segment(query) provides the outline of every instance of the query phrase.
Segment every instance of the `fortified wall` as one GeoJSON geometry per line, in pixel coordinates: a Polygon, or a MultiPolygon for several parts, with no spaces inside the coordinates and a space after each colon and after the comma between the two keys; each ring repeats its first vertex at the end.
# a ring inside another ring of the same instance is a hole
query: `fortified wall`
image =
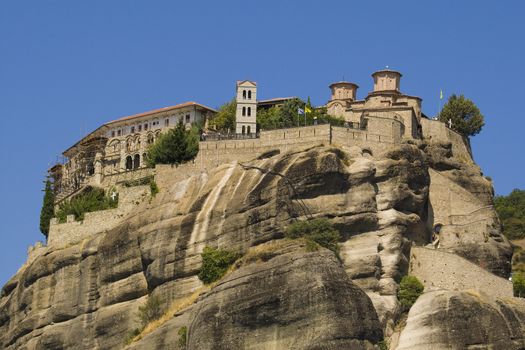
{"type": "Polygon", "coordinates": [[[147,198],[148,198],[150,193],[149,186],[135,186],[133,187],[122,187],[118,189],[119,200],[117,208],[86,213],[83,221],[75,221],[74,215],[68,215],[66,223],[59,223],[57,218],[51,219],[48,239],[48,246],[63,246],[80,241],[95,234],[109,230],[117,226],[130,212],[133,208],[147,198]]]}

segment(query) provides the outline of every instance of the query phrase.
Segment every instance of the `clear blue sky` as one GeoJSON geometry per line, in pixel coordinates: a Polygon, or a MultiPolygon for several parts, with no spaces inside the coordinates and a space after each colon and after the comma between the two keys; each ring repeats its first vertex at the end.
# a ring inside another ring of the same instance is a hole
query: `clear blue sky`
{"type": "Polygon", "coordinates": [[[0,114],[2,123],[0,171],[1,198],[0,203],[0,286],[25,262],[27,246],[43,238],[38,229],[43,180],[47,169],[58,154],[76,141],[81,135],[114,118],[192,100],[215,107],[232,98],[236,79],[250,79],[258,81],[260,98],[294,95],[304,97],[310,96],[315,104],[324,104],[329,96],[328,84],[344,78],[360,85],[357,97],[364,97],[372,87],[371,73],[386,66],[403,72],[401,91],[423,97],[423,110],[428,115],[436,114],[440,87],[446,95],[456,92],[464,94],[478,104],[486,119],[486,127],[472,142],[476,160],[485,174],[493,177],[497,194],[506,194],[514,188],[525,188],[523,153],[524,149],[525,43],[525,2],[521,1],[345,1],[133,1],[127,0],[55,1],[0,1],[0,114]]]}

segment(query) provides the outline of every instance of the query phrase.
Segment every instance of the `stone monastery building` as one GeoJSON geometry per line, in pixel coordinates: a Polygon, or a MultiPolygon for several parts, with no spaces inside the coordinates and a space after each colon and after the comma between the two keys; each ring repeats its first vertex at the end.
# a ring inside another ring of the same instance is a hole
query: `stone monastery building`
{"type": "Polygon", "coordinates": [[[421,113],[421,98],[400,93],[401,73],[387,69],[373,73],[373,90],[363,99],[357,99],[358,84],[343,81],[330,84],[331,98],[325,106],[329,115],[345,118],[345,127],[315,126],[306,126],[298,128],[263,131],[257,130],[257,108],[267,108],[281,105],[292,98],[279,98],[261,101],[257,101],[257,83],[252,81],[236,81],[236,125],[234,133],[220,134],[208,129],[208,121],[214,117],[216,110],[195,102],[188,102],[122,118],[106,123],[84,137],[64,152],[65,161],[52,167],[49,171],[54,179],[57,203],[77,193],[87,186],[114,187],[125,181],[153,175],[156,169],[146,168],[145,161],[148,146],[154,142],[159,135],[181,121],[189,128],[196,122],[203,126],[204,136],[199,145],[200,151],[195,163],[201,164],[201,168],[219,165],[223,162],[246,158],[271,149],[284,149],[309,143],[336,143],[343,147],[359,146],[364,147],[372,154],[375,149],[382,151],[386,145],[398,143],[405,139],[419,139],[425,137],[446,138],[446,126],[442,123],[430,120],[421,113]]]}

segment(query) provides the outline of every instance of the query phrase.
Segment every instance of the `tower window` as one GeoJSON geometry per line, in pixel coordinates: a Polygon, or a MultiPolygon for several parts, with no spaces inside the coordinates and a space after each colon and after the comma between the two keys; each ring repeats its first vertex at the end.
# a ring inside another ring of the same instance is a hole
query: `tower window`
{"type": "Polygon", "coordinates": [[[250,89],[248,92],[248,99],[251,99],[251,96],[252,94],[250,89]]]}
{"type": "Polygon", "coordinates": [[[247,126],[247,134],[251,134],[251,127],[249,126],[247,126]]]}
{"type": "Polygon", "coordinates": [[[242,134],[245,134],[245,127],[243,124],[242,129],[242,134]]]}
{"type": "Polygon", "coordinates": [[[246,116],[246,107],[242,107],[242,116],[246,116]]]}
{"type": "Polygon", "coordinates": [[[243,99],[246,99],[246,90],[243,90],[243,99]]]}
{"type": "Polygon", "coordinates": [[[250,116],[251,116],[251,107],[248,107],[247,111],[247,115],[250,116]]]}

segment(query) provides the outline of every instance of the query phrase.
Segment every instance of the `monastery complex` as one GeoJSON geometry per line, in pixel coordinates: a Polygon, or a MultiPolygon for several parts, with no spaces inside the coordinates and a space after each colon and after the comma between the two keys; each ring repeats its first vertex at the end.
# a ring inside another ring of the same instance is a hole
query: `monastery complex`
{"type": "Polygon", "coordinates": [[[188,102],[122,118],[106,123],[84,137],[64,152],[65,160],[48,170],[54,179],[57,204],[81,191],[88,186],[97,186],[107,189],[117,187],[127,181],[149,177],[159,173],[162,167],[148,168],[145,161],[148,147],[161,134],[181,121],[189,128],[196,123],[203,126],[203,135],[199,147],[199,154],[193,163],[178,168],[176,173],[183,177],[232,161],[246,161],[254,158],[261,153],[274,150],[285,151],[298,147],[304,147],[320,144],[336,144],[345,149],[356,147],[370,156],[386,151],[393,145],[409,140],[432,138],[448,142],[455,137],[454,147],[460,147],[462,152],[471,154],[468,145],[460,136],[438,121],[428,119],[421,111],[421,98],[401,93],[400,87],[401,73],[387,69],[373,73],[373,90],[363,99],[357,99],[358,84],[343,81],[330,84],[331,98],[325,106],[329,115],[344,118],[344,127],[325,125],[315,125],[266,131],[257,129],[257,109],[281,105],[291,98],[280,98],[257,101],[257,83],[252,81],[238,81],[236,85],[236,99],[237,105],[235,130],[222,135],[209,129],[209,121],[213,119],[217,111],[200,103],[188,102]]]}

